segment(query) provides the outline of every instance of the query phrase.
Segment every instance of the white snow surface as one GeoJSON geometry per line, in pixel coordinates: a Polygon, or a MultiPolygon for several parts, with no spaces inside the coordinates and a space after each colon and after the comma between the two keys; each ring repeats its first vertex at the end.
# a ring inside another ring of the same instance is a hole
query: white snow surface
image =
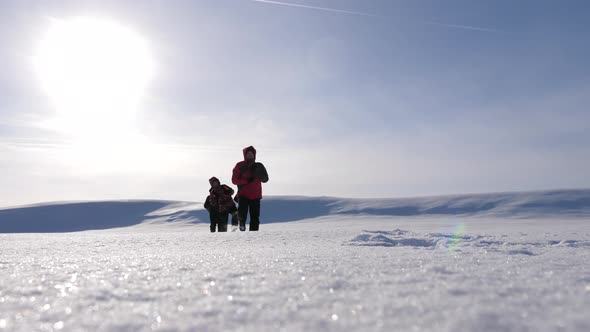
{"type": "Polygon", "coordinates": [[[146,201],[57,203],[0,210],[0,298],[0,331],[129,331],[134,330],[201,331],[590,331],[590,218],[586,191],[562,191],[396,200],[347,200],[327,198],[286,197],[263,200],[260,232],[210,233],[199,203],[146,201]]]}

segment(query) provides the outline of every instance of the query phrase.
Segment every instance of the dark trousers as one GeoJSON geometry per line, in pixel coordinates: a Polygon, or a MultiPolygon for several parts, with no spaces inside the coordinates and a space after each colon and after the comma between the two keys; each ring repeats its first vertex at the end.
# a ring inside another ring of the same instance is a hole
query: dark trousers
{"type": "Polygon", "coordinates": [[[245,226],[246,221],[249,210],[250,216],[250,222],[249,231],[259,231],[260,215],[260,199],[252,200],[243,197],[239,197],[239,205],[238,210],[240,226],[245,226]]]}
{"type": "Polygon", "coordinates": [[[231,215],[231,220],[232,226],[238,226],[238,219],[239,219],[237,215],[237,209],[235,205],[228,211],[231,215]]]}
{"type": "Polygon", "coordinates": [[[211,210],[209,214],[211,223],[210,226],[210,231],[215,233],[216,229],[216,225],[219,232],[227,232],[227,229],[229,212],[220,212],[212,210],[211,210]]]}

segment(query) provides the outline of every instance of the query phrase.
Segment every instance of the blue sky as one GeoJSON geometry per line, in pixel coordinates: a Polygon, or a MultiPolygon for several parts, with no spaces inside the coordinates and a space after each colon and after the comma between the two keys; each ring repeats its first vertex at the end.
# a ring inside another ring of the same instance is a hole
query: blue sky
{"type": "Polygon", "coordinates": [[[358,15],[244,0],[187,1],[0,1],[0,206],[58,200],[149,198],[203,200],[209,176],[215,175],[229,183],[232,166],[241,159],[241,148],[252,144],[258,148],[260,161],[267,165],[271,179],[264,189],[267,195],[323,195],[353,197],[387,197],[584,187],[590,186],[590,112],[590,83],[589,4],[584,1],[380,1],[316,0],[283,2],[369,14],[358,15]],[[83,140],[45,125],[58,111],[40,85],[33,63],[34,52],[53,20],[68,20],[80,17],[103,19],[128,27],[146,40],[154,60],[154,75],[148,84],[129,128],[139,140],[113,142],[109,124],[99,128],[88,147],[83,140]]]}

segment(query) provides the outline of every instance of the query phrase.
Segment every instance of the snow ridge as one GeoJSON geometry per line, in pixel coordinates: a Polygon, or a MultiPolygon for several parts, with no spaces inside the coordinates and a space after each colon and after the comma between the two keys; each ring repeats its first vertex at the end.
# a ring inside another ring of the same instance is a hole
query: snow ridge
{"type": "MultiPolygon", "coordinates": [[[[590,218],[590,190],[556,190],[533,192],[482,194],[390,199],[354,199],[323,197],[277,196],[265,197],[262,202],[262,224],[286,222],[333,216],[388,216],[392,217],[431,216],[456,216],[510,218],[590,218]]],[[[0,233],[65,232],[106,229],[144,225],[167,224],[181,225],[207,223],[209,218],[201,203],[147,200],[117,201],[58,203],[0,209],[0,233]]]]}

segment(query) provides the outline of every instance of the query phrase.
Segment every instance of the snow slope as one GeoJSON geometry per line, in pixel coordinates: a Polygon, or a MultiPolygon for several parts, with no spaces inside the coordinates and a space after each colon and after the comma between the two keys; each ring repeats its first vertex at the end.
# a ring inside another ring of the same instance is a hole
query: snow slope
{"type": "MultiPolygon", "coordinates": [[[[267,197],[262,202],[263,213],[262,223],[286,222],[337,215],[415,216],[430,215],[533,218],[538,217],[590,217],[590,190],[561,190],[517,193],[505,193],[388,199],[350,199],[323,197],[267,197]]],[[[208,222],[208,215],[200,203],[161,201],[134,201],[83,202],[45,204],[13,208],[0,209],[0,233],[47,232],[64,232],[125,227],[146,223],[191,223],[208,222]]]]}
{"type": "Polygon", "coordinates": [[[36,229],[53,233],[0,234],[0,329],[15,331],[87,330],[110,331],[149,330],[214,331],[343,331],[589,331],[590,327],[590,221],[587,212],[588,190],[390,200],[347,200],[327,198],[277,198],[265,200],[263,207],[264,218],[260,232],[209,233],[199,205],[180,202],[111,202],[46,205],[2,210],[0,224],[18,215],[25,231],[36,229]],[[104,229],[69,233],[52,232],[51,223],[32,223],[26,216],[62,222],[61,227],[72,231],[76,227],[104,229]],[[96,207],[110,212],[100,217],[96,207]],[[81,210],[69,213],[71,206],[81,210]],[[49,210],[60,216],[46,215],[49,210]]]}

